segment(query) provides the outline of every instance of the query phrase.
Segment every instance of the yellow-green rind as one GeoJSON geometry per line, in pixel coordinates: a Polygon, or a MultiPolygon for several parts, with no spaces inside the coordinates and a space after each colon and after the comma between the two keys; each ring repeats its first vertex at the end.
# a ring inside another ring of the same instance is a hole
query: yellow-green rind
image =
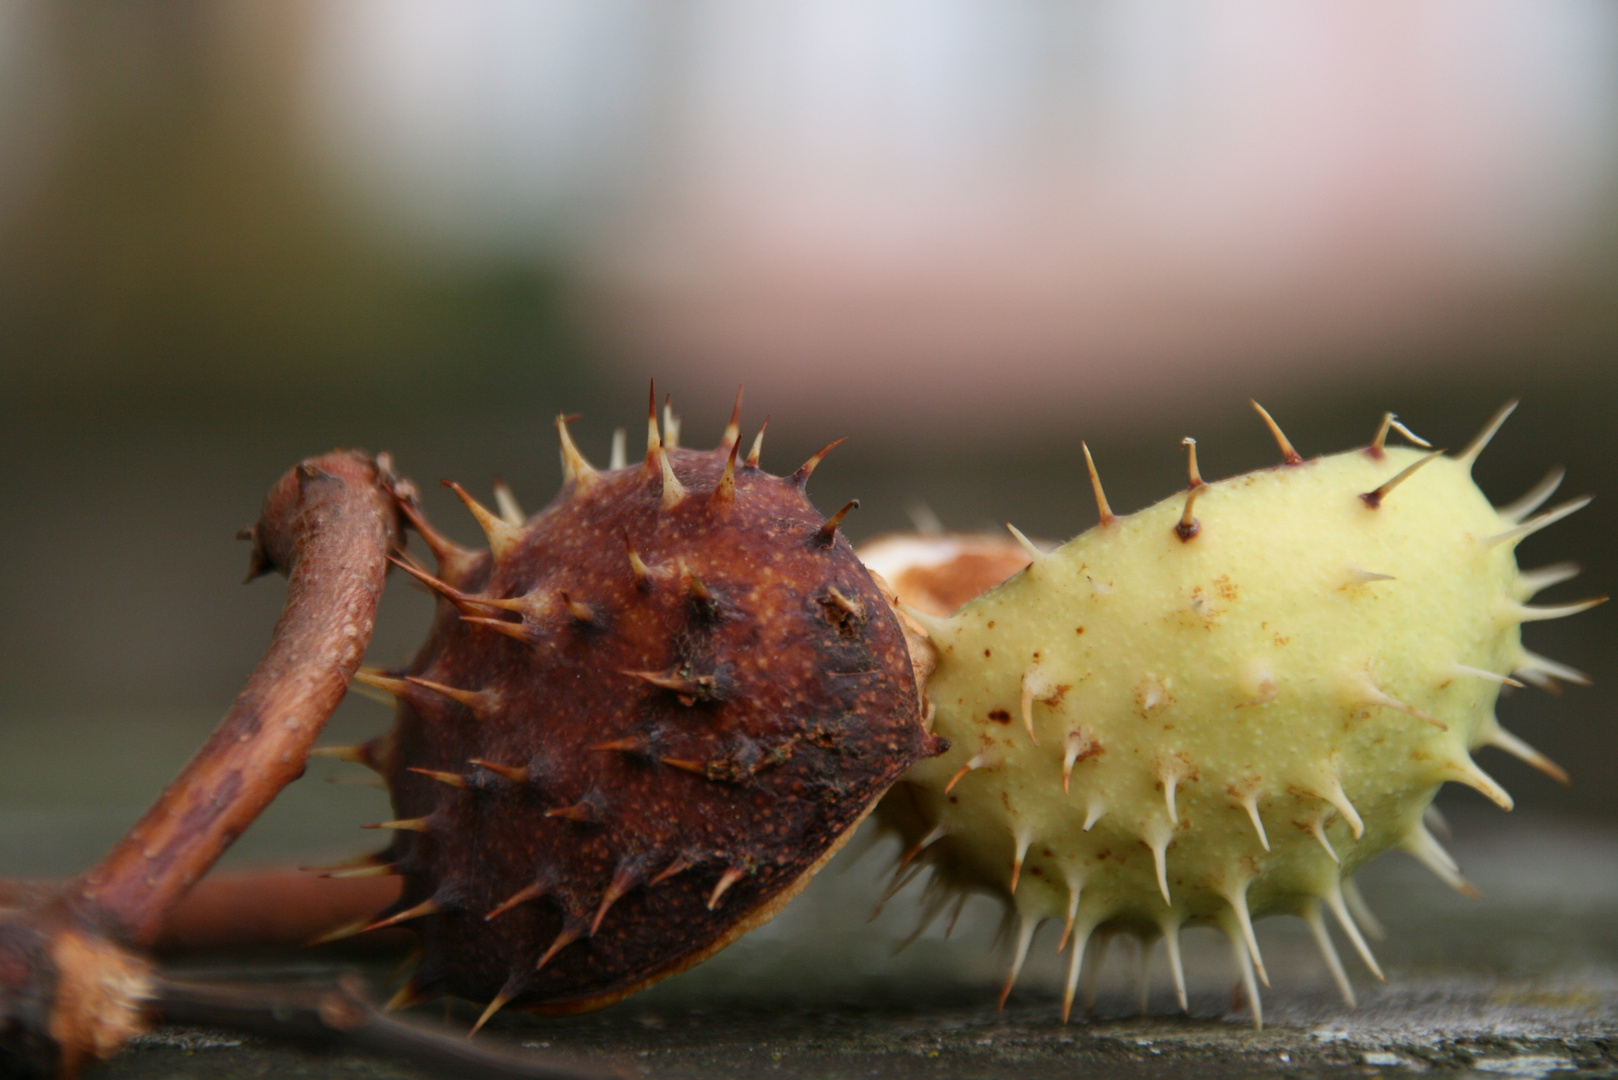
{"type": "Polygon", "coordinates": [[[1341,883],[1369,858],[1401,844],[1444,875],[1449,861],[1422,826],[1423,812],[1445,780],[1470,784],[1509,808],[1509,797],[1473,763],[1469,750],[1500,738],[1492,711],[1503,677],[1531,660],[1518,639],[1525,595],[1513,554],[1516,519],[1497,512],[1469,478],[1470,456],[1429,460],[1380,499],[1363,497],[1429,455],[1409,448],[1347,453],[1200,485],[1186,528],[1184,493],[1131,516],[1105,521],[943,620],[926,620],[939,662],[927,689],[950,752],[914,766],[896,796],[906,838],[948,883],[1008,895],[1028,930],[1047,917],[1072,923],[1079,943],[1092,927],[1130,929],[1149,937],[1185,924],[1212,923],[1246,939],[1263,975],[1246,917],[1296,912],[1314,918],[1322,899],[1342,916],[1341,883]]]}

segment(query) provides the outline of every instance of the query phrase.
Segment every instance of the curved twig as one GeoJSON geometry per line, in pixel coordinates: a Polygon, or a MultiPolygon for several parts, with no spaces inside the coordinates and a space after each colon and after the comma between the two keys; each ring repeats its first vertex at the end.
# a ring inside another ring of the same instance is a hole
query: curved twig
{"type": "Polygon", "coordinates": [[[246,533],[254,542],[252,575],[278,569],[290,577],[286,606],[269,649],[219,728],[151,808],[93,869],[60,887],[0,882],[0,1075],[72,1076],[84,1063],[109,1056],[141,1028],[158,980],[136,950],[151,946],[171,909],[286,785],[302,774],[313,741],[344,694],[369,642],[389,555],[400,547],[402,532],[398,505],[408,490],[393,477],[388,460],[340,451],[298,464],[271,489],[260,522],[246,533]]]}
{"type": "Polygon", "coordinates": [[[390,553],[400,547],[401,527],[387,464],[354,452],[338,452],[298,464],[271,489],[260,521],[251,531],[254,575],[276,569],[290,576],[286,605],[270,647],[218,729],[146,813],[96,866],[77,880],[72,905],[114,925],[136,946],[145,947],[156,938],[166,914],[285,786],[303,774],[310,747],[342,697],[368,646],[390,553]]]}

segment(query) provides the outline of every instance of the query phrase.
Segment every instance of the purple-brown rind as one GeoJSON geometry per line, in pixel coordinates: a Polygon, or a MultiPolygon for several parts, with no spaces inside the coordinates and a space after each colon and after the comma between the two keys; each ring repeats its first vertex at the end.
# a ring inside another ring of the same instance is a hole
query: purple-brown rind
{"type": "Polygon", "coordinates": [[[385,915],[429,908],[402,923],[418,931],[425,951],[410,991],[574,1012],[609,1003],[708,954],[791,892],[914,761],[936,751],[922,724],[905,638],[889,606],[846,542],[807,501],[801,477],[778,478],[751,466],[736,466],[733,498],[717,496],[725,453],[667,450],[683,493],[666,494],[661,468],[651,463],[582,477],[491,554],[444,569],[448,585],[474,598],[441,599],[430,640],[405,674],[480,696],[470,704],[413,682],[402,694],[395,730],[376,747],[400,819],[426,819],[416,828],[397,830],[387,856],[405,881],[401,898],[385,915]],[[518,612],[477,602],[526,597],[533,602],[518,612]],[[466,618],[495,618],[513,625],[498,629],[466,618]],[[526,889],[536,894],[488,917],[526,889]]]}

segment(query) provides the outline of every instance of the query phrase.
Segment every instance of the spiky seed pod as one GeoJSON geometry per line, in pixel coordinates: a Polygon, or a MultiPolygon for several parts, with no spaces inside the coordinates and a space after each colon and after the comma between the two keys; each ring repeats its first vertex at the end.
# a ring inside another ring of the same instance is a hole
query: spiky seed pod
{"type": "Polygon", "coordinates": [[[807,500],[803,488],[819,457],[785,479],[738,461],[735,420],[717,451],[665,447],[653,418],[644,463],[600,473],[584,461],[559,420],[566,480],[552,505],[519,525],[510,498],[504,515],[489,512],[456,488],[488,534],[491,551],[473,558],[443,541],[408,507],[441,558],[438,576],[406,565],[443,597],[428,643],[405,673],[366,677],[401,699],[392,735],[365,750],[393,791],[395,837],[383,858],[405,880],[400,898],[374,925],[406,925],[420,933],[425,954],[407,990],[411,998],[445,995],[570,1013],[604,1005],[706,957],[774,913],[830,855],[897,776],[936,745],[922,727],[906,639],[892,610],[847,543],[807,500]]]}
{"type": "MultiPolygon", "coordinates": [[[[1064,1017],[1070,1008],[1088,940],[1128,932],[1148,943],[1165,938],[1182,1007],[1186,1001],[1177,940],[1182,925],[1212,924],[1228,934],[1256,1021],[1261,1019],[1257,982],[1269,982],[1251,921],[1264,915],[1297,914],[1307,921],[1346,1000],[1353,997],[1320,915],[1329,909],[1372,973],[1381,975],[1355,920],[1351,875],[1376,854],[1401,846],[1456,889],[1471,890],[1424,824],[1424,813],[1443,782],[1467,783],[1508,810],[1512,800],[1470,756],[1481,745],[1500,747],[1562,780],[1561,770],[1499,726],[1493,708],[1502,683],[1579,675],[1522,648],[1520,623],[1575,613],[1599,601],[1536,609],[1524,601],[1563,571],[1519,573],[1513,553],[1519,539],[1581,507],[1585,499],[1530,518],[1554,483],[1499,511],[1470,480],[1470,467],[1503,415],[1458,458],[1384,445],[1388,422],[1368,448],[1305,463],[1266,415],[1286,459],[1281,467],[1207,484],[1196,470],[1194,443],[1188,491],[1128,518],[1113,515],[1096,480],[1102,524],[1047,555],[947,618],[922,619],[940,656],[927,690],[950,752],[915,766],[883,804],[883,817],[906,837],[905,863],[929,863],[944,884],[1004,896],[1019,920],[1008,993],[1039,924],[1055,919],[1069,957],[1064,1017]]],[[[886,574],[904,579],[889,550],[874,553],[886,574]]],[[[928,910],[935,916],[951,898],[939,887],[928,910]]]]}

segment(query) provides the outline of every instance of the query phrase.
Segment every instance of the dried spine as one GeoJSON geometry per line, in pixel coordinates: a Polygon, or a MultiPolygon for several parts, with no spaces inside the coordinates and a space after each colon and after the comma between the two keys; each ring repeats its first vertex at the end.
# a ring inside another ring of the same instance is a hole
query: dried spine
{"type": "Polygon", "coordinates": [[[456,489],[489,537],[490,553],[441,562],[437,575],[414,571],[443,597],[428,644],[407,671],[368,678],[399,697],[398,723],[376,751],[394,798],[393,843],[376,860],[404,878],[402,895],[372,926],[403,925],[421,934],[425,953],[404,995],[409,1001],[446,994],[488,1002],[486,1017],[508,1004],[566,1012],[602,1006],[705,957],[771,914],[800,887],[905,768],[940,745],[923,730],[906,636],[883,595],[836,528],[851,505],[827,520],[808,503],[802,488],[831,446],[784,479],[758,468],[759,441],[740,464],[739,400],[718,449],[680,450],[658,426],[654,395],[643,462],[603,473],[586,462],[559,420],[565,481],[556,501],[516,526],[456,489]]]}

